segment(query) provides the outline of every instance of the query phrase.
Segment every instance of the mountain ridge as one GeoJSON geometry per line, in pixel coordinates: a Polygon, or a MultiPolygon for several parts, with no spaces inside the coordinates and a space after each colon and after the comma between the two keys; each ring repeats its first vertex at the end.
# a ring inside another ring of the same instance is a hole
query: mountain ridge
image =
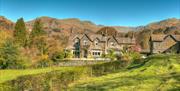
{"type": "MultiPolygon", "coordinates": [[[[73,32],[82,33],[86,30],[90,31],[91,32],[96,32],[101,28],[106,26],[102,25],[98,25],[92,22],[93,21],[85,20],[81,20],[77,18],[71,18],[61,19],[45,16],[41,16],[43,17],[38,17],[35,19],[25,22],[27,27],[27,29],[32,29],[33,24],[36,19],[40,19],[43,23],[45,30],[51,30],[58,29],[62,32],[65,33],[69,33],[73,31],[73,32]]],[[[143,26],[132,27],[128,26],[110,26],[108,27],[113,27],[119,32],[126,32],[124,33],[131,31],[135,31],[133,32],[140,31],[146,29],[152,30],[163,29],[169,27],[174,27],[177,29],[175,30],[180,30],[180,19],[174,18],[169,18],[161,21],[153,22],[143,26]]],[[[3,30],[13,30],[13,27],[15,23],[3,16],[0,16],[0,29],[3,30]]]]}

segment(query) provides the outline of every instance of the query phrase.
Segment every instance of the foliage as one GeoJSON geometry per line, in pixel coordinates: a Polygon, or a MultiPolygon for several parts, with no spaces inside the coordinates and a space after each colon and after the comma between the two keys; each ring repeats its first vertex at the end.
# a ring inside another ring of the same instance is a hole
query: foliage
{"type": "Polygon", "coordinates": [[[10,32],[6,31],[4,31],[0,30],[0,46],[1,46],[5,43],[7,39],[12,38],[12,34],[10,32]]]}
{"type": "Polygon", "coordinates": [[[16,44],[17,43],[21,45],[22,46],[26,46],[27,38],[27,34],[25,24],[23,18],[19,18],[21,19],[18,19],[15,25],[14,36],[16,44]]]}
{"type": "Polygon", "coordinates": [[[151,33],[152,35],[152,30],[146,29],[140,32],[139,33],[137,36],[137,40],[140,40],[137,42],[141,45],[142,49],[148,49],[149,47],[149,42],[151,33]]]}
{"type": "Polygon", "coordinates": [[[37,19],[34,24],[33,28],[31,32],[30,37],[32,39],[36,37],[42,36],[42,35],[46,34],[44,30],[43,31],[43,26],[40,20],[38,19],[37,19]]]}
{"type": "Polygon", "coordinates": [[[135,32],[131,31],[130,31],[124,36],[126,37],[133,38],[135,36],[135,32]]]}
{"type": "Polygon", "coordinates": [[[114,50],[112,49],[110,50],[109,50],[107,55],[106,56],[106,57],[112,59],[110,60],[115,60],[117,55],[116,55],[114,50]]]}
{"type": "Polygon", "coordinates": [[[54,53],[54,54],[51,59],[53,62],[57,63],[63,60],[65,56],[65,53],[62,51],[58,52],[54,53]]]}
{"type": "Polygon", "coordinates": [[[142,57],[141,59],[142,56],[139,52],[131,51],[122,50],[120,55],[116,56],[118,57],[116,58],[125,64],[122,66],[127,66],[133,63],[141,63],[142,61],[142,57]]]}
{"type": "Polygon", "coordinates": [[[73,53],[71,51],[67,50],[66,49],[65,58],[73,58],[73,53]]]}
{"type": "Polygon", "coordinates": [[[10,39],[8,40],[6,40],[6,41],[2,46],[0,49],[0,69],[13,68],[24,68],[25,60],[22,59],[24,58],[22,58],[19,50],[17,46],[15,45],[14,44],[12,40],[10,39]]]}
{"type": "Polygon", "coordinates": [[[40,61],[39,59],[35,65],[36,69],[37,68],[50,67],[52,65],[52,61],[49,59],[40,59],[40,61]]]}
{"type": "Polygon", "coordinates": [[[37,37],[33,39],[32,46],[33,46],[39,50],[40,54],[41,55],[49,53],[48,52],[48,47],[47,38],[44,36],[39,36],[41,37],[37,37]]]}

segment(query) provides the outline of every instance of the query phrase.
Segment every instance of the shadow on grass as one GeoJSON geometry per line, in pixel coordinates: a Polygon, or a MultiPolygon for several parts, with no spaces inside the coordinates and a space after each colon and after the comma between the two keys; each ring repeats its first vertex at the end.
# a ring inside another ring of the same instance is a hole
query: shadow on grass
{"type": "MultiPolygon", "coordinates": [[[[112,90],[118,88],[125,87],[131,89],[128,87],[132,87],[132,86],[136,87],[141,84],[143,85],[147,84],[148,87],[148,84],[150,84],[154,85],[154,87],[150,89],[157,90],[158,86],[162,84],[164,84],[162,85],[166,84],[166,81],[170,79],[174,79],[178,82],[180,78],[180,73],[170,74],[169,72],[168,74],[154,75],[148,76],[144,76],[140,75],[142,76],[137,75],[133,76],[127,76],[117,77],[113,78],[113,77],[109,79],[104,79],[104,81],[100,82],[94,82],[78,84],[74,86],[71,90],[72,91],[107,91],[112,90]],[[153,83],[154,79],[155,81],[159,81],[161,83],[153,83]],[[146,82],[148,79],[149,83],[146,83],[145,84],[145,80],[146,82]]],[[[172,88],[168,91],[176,91],[177,86],[176,88],[172,88]]]]}

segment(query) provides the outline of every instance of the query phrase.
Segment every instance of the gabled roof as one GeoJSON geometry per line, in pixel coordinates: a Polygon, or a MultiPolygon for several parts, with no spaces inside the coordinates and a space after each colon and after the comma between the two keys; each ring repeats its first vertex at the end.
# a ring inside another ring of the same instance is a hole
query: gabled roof
{"type": "Polygon", "coordinates": [[[165,37],[166,36],[168,35],[160,34],[154,34],[152,35],[151,36],[151,40],[154,41],[163,41],[165,37]]]}
{"type": "Polygon", "coordinates": [[[152,35],[151,36],[151,40],[154,41],[163,41],[167,36],[171,36],[173,38],[177,41],[180,41],[180,35],[170,35],[158,34],[154,34],[152,35]]]}
{"type": "Polygon", "coordinates": [[[120,37],[115,39],[117,40],[119,44],[135,44],[135,39],[133,38],[134,39],[128,38],[120,37]]]}
{"type": "Polygon", "coordinates": [[[171,35],[177,40],[175,41],[180,41],[180,35],[171,35]]]}
{"type": "Polygon", "coordinates": [[[101,40],[101,38],[102,36],[98,34],[90,34],[92,35],[88,35],[93,42],[95,39],[101,40]]]}

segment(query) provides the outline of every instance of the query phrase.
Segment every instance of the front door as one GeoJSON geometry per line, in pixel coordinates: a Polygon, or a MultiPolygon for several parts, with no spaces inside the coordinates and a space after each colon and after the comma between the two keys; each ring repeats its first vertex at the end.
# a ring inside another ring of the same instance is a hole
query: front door
{"type": "Polygon", "coordinates": [[[88,51],[86,50],[84,50],[84,58],[87,58],[88,54],[88,51]]]}

